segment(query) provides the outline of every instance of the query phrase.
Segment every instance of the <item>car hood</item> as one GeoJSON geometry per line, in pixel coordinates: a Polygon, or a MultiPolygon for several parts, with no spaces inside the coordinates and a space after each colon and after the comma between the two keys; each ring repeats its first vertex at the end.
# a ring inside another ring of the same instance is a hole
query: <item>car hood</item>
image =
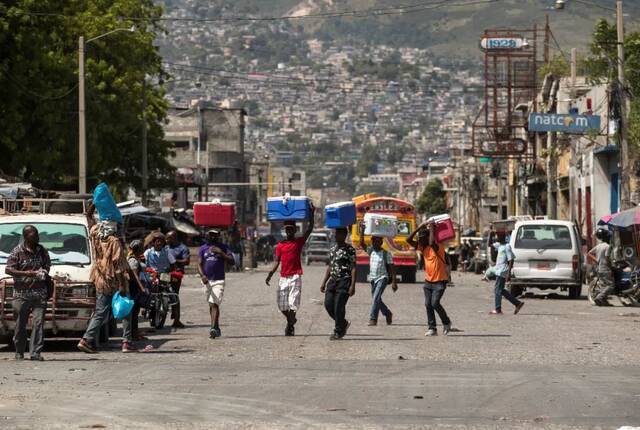
{"type": "MultiPolygon", "coordinates": [[[[61,264],[57,264],[52,266],[50,270],[50,275],[56,277],[60,277],[65,278],[72,281],[83,282],[90,282],[89,276],[90,274],[90,265],[85,265],[84,267],[69,265],[61,264]]],[[[3,264],[0,267],[0,278],[6,278],[7,276],[5,270],[7,265],[3,264]]]]}

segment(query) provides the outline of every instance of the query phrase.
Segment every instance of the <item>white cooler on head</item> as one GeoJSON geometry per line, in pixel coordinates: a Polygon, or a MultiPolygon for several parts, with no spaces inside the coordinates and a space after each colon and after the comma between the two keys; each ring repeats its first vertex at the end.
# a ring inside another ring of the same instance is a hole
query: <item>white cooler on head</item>
{"type": "Polygon", "coordinates": [[[397,218],[396,216],[373,213],[367,213],[364,215],[365,231],[365,235],[387,237],[393,237],[397,236],[397,218]]]}

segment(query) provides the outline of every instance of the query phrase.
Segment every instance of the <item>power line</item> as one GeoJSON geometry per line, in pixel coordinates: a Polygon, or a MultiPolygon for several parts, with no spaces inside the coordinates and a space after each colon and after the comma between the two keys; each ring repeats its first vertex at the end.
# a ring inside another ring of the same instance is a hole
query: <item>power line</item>
{"type": "MultiPolygon", "coordinates": [[[[39,93],[32,91],[11,75],[1,68],[0,69],[0,73],[7,77],[7,79],[14,83],[21,91],[39,100],[44,101],[52,101],[59,100],[65,98],[77,89],[78,84],[76,84],[68,90],[63,90],[64,92],[62,94],[54,96],[45,96],[39,93]]],[[[52,91],[58,91],[57,89],[52,91]]]]}
{"type": "MultiPolygon", "coordinates": [[[[411,5],[400,6],[384,8],[374,8],[357,10],[301,15],[292,15],[261,17],[239,16],[234,17],[208,18],[184,17],[156,17],[148,18],[125,16],[119,16],[115,19],[135,22],[136,21],[202,23],[258,22],[269,22],[312,19],[323,19],[348,17],[353,18],[363,18],[390,15],[398,15],[410,12],[416,12],[446,8],[494,3],[503,0],[474,0],[463,2],[456,2],[452,0],[442,0],[436,3],[424,2],[411,5]]],[[[39,12],[17,12],[22,16],[45,17],[75,18],[76,16],[59,13],[39,12]]]]}

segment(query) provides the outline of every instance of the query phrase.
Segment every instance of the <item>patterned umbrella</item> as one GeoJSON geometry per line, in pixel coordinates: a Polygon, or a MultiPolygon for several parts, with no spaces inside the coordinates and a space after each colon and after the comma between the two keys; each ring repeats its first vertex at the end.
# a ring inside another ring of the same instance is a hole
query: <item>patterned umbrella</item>
{"type": "Polygon", "coordinates": [[[597,224],[600,225],[605,225],[609,224],[612,218],[618,214],[620,213],[618,212],[614,213],[616,214],[611,214],[601,217],[597,224]]]}
{"type": "Polygon", "coordinates": [[[609,222],[610,225],[616,226],[622,228],[627,228],[636,225],[640,225],[640,208],[636,207],[631,209],[626,210],[612,216],[611,220],[609,222]]]}

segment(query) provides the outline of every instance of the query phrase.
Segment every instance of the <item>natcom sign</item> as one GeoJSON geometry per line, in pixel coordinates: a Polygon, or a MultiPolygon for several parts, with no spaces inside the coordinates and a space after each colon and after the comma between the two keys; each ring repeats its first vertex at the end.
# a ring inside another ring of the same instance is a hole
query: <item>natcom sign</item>
{"type": "Polygon", "coordinates": [[[601,116],[567,114],[537,113],[533,112],[529,116],[528,130],[534,132],[561,132],[569,134],[585,134],[591,131],[600,131],[601,123],[601,116]]]}

